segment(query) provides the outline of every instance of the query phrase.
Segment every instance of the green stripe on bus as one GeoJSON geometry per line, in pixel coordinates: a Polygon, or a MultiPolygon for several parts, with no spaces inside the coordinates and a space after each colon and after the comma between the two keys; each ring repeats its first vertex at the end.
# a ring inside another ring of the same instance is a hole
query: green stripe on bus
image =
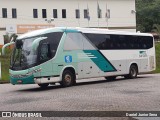
{"type": "Polygon", "coordinates": [[[117,71],[114,66],[110,63],[108,59],[106,59],[106,58],[100,51],[96,50],[85,50],[83,51],[87,54],[93,55],[93,56],[89,58],[99,67],[99,69],[105,72],[117,71]]]}

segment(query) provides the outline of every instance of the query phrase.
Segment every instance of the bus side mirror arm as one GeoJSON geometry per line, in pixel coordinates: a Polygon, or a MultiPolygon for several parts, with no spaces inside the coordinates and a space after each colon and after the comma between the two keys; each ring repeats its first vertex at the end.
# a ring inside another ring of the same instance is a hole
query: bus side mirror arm
{"type": "Polygon", "coordinates": [[[2,48],[2,55],[5,55],[5,48],[15,43],[16,42],[12,42],[5,44],[2,48]]]}

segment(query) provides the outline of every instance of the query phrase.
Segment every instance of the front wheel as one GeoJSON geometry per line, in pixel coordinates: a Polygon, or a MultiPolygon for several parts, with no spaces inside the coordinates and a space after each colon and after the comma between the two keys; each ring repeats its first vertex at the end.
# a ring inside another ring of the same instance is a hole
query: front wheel
{"type": "Polygon", "coordinates": [[[138,74],[138,70],[137,66],[133,65],[131,65],[130,70],[128,75],[124,76],[124,77],[128,79],[132,79],[136,78],[138,74]]]}
{"type": "Polygon", "coordinates": [[[71,71],[67,70],[65,70],[62,75],[62,81],[60,83],[62,87],[68,87],[73,85],[74,83],[75,85],[75,79],[73,78],[75,78],[73,73],[71,71]]]}

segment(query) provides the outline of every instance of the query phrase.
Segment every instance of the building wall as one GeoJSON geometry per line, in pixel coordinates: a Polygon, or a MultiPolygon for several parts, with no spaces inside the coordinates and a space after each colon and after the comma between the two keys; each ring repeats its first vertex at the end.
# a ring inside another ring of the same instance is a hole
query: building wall
{"type": "Polygon", "coordinates": [[[135,9],[135,0],[0,0],[0,45],[3,44],[3,34],[7,33],[6,32],[5,29],[7,25],[28,24],[52,24],[56,26],[61,26],[80,27],[98,27],[105,28],[123,30],[136,32],[136,17],[135,13],[130,12],[135,9]],[[47,23],[43,17],[42,19],[42,9],[47,9],[47,19],[49,20],[54,17],[53,16],[53,9],[57,9],[58,11],[58,18],[55,18],[51,23],[47,23]],[[84,19],[84,9],[87,9],[87,4],[89,9],[90,21],[86,19],[84,19]],[[102,10],[102,18],[98,19],[97,14],[97,1],[98,1],[100,9],[102,10]],[[7,13],[8,17],[6,18],[2,18],[2,8],[7,8],[7,13]],[[108,10],[109,8],[110,10],[110,17],[106,23],[106,19],[105,16],[106,10],[106,5],[108,10]],[[16,8],[17,10],[17,18],[12,18],[12,8],[16,8]],[[78,8],[80,9],[80,19],[75,18],[75,9],[79,9],[78,8]],[[38,9],[38,18],[33,18],[33,9],[38,9]],[[67,14],[67,18],[62,18],[62,9],[66,9],[67,14]]]}

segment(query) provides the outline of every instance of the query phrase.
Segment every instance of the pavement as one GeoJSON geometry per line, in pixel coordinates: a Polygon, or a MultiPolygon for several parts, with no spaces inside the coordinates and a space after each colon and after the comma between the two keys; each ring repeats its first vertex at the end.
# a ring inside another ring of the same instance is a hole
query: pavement
{"type": "MultiPolygon", "coordinates": [[[[143,74],[145,75],[140,75],[135,79],[125,79],[120,77],[113,81],[108,81],[103,78],[89,79],[82,80],[78,80],[76,86],[65,88],[61,88],[59,84],[54,85],[50,86],[46,89],[42,89],[37,85],[18,85],[4,84],[0,84],[0,111],[160,111],[160,74],[143,74]]],[[[138,117],[104,118],[97,118],[91,117],[96,120],[99,119],[115,119],[119,120],[123,119],[130,120],[145,120],[160,119],[160,118],[152,117],[148,118],[144,117],[138,117]]],[[[75,119],[80,120],[84,119],[83,117],[75,118],[53,118],[56,119],[75,119]]],[[[87,119],[91,119],[91,118],[84,118],[87,119]]]]}

